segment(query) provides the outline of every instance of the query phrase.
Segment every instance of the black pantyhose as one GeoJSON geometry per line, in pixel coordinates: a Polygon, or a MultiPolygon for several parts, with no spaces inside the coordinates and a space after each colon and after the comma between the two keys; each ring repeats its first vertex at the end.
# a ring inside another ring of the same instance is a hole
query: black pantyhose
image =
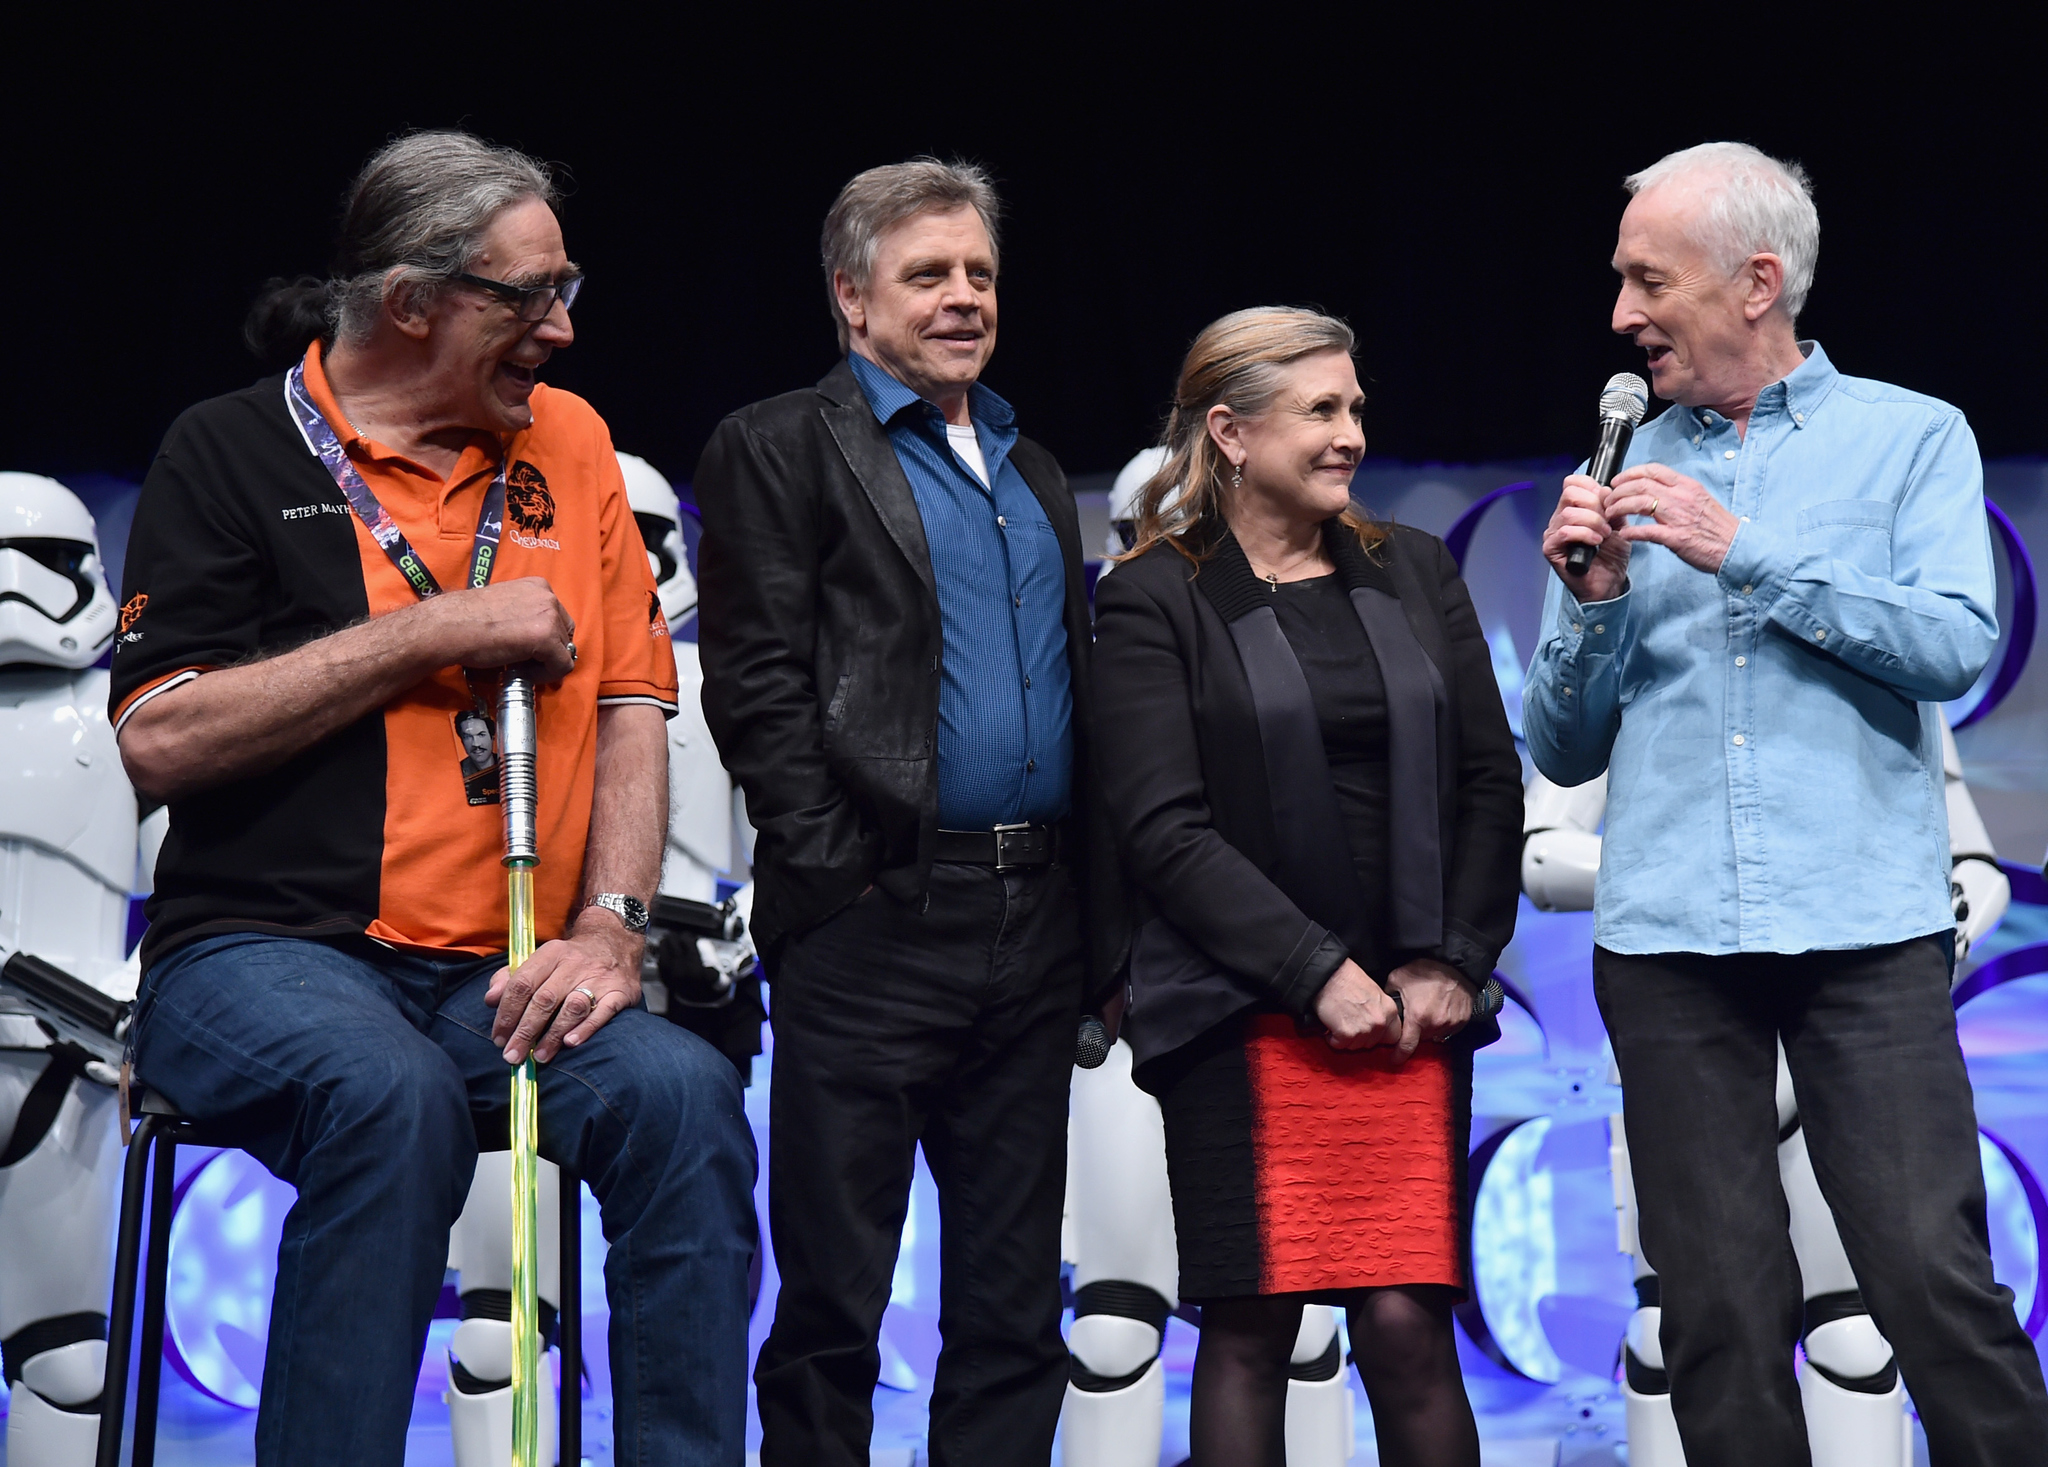
{"type": "Polygon", "coordinates": [[[1452,1324],[1453,1290],[1440,1285],[1416,1285],[1364,1291],[1352,1297],[1347,1314],[1353,1354],[1371,1406],[1382,1467],[1479,1467],[1480,1453],[1476,1424],[1462,1381],[1452,1324]]]}
{"type": "MultiPolygon", "coordinates": [[[[1347,1298],[1352,1349],[1373,1413],[1380,1458],[1385,1467],[1479,1467],[1477,1428],[1463,1388],[1452,1329],[1452,1290],[1439,1286],[1402,1286],[1355,1292],[1347,1298]]],[[[1301,1295],[1271,1295],[1212,1300],[1204,1304],[1190,1411],[1190,1467],[1285,1467],[1284,1428],[1289,1359],[1300,1324],[1301,1295]]]]}

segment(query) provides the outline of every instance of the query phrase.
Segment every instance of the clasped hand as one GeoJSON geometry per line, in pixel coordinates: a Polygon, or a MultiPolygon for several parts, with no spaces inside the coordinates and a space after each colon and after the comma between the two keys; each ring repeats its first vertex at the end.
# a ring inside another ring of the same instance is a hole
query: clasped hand
{"type": "Polygon", "coordinates": [[[1630,546],[1638,540],[1666,546],[1688,565],[1712,575],[1720,570],[1740,523],[1702,484],[1661,464],[1651,463],[1624,468],[1605,489],[1585,474],[1569,475],[1542,542],[1543,553],[1580,603],[1612,600],[1626,588],[1630,546]],[[1575,544],[1596,545],[1594,561],[1582,577],[1566,571],[1566,559],[1575,544]]]}
{"type": "Polygon", "coordinates": [[[1397,1050],[1396,1065],[1405,1062],[1423,1041],[1440,1042],[1458,1033],[1472,1018],[1476,996],[1469,982],[1454,969],[1438,960],[1423,958],[1404,964],[1390,972],[1385,990],[1349,958],[1339,968],[1319,995],[1314,1009],[1332,1048],[1345,1051],[1390,1046],[1397,1050]]]}

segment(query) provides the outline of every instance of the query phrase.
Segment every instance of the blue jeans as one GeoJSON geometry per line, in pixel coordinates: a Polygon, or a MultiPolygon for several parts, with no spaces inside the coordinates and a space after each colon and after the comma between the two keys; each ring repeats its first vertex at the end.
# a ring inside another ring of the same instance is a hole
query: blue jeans
{"type": "MultiPolygon", "coordinates": [[[[179,946],[146,974],[136,1030],[136,1073],[190,1116],[228,1123],[241,1146],[300,1193],[283,1229],[257,1428],[256,1461],[264,1467],[401,1463],[426,1331],[442,1284],[449,1232],[467,1197],[481,1131],[503,1135],[510,1088],[483,993],[504,959],[397,952],[363,940],[331,943],[242,932],[179,946]]],[[[749,1265],[758,1240],[751,1195],[756,1155],[732,1065],[697,1037],[636,1007],[540,1069],[540,1152],[588,1182],[602,1207],[618,1465],[741,1464],[744,1452],[749,1265]]]]}

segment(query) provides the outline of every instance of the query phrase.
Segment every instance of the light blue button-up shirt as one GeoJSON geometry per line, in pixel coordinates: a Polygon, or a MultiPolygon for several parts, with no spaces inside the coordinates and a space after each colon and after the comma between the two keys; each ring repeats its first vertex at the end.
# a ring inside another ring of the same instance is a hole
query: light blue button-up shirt
{"type": "Polygon", "coordinates": [[[1744,437],[1720,414],[1674,406],[1636,434],[1626,463],[1659,462],[1702,483],[1741,521],[1718,575],[1696,571],[1663,546],[1634,543],[1625,591],[1610,601],[1580,604],[1553,576],[1523,701],[1526,738],[1538,769],[1567,787],[1610,772],[1607,818],[1596,895],[1596,942],[1614,952],[1793,952],[1878,946],[1950,928],[1949,859],[1938,704],[1964,694],[1990,658],[1996,637],[1995,579],[1976,442],[1961,413],[1948,404],[1885,384],[1839,374],[1816,343],[1801,343],[1808,360],[1760,394],[1744,437]]]}

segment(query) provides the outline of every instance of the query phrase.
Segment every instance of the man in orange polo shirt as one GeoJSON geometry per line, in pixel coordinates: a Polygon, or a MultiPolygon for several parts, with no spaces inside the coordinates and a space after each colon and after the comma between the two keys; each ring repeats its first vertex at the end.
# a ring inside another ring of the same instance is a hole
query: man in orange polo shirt
{"type": "MultiPolygon", "coordinates": [[[[232,1123],[243,1146],[300,1191],[284,1232],[257,1431],[258,1463],[402,1463],[417,1365],[482,1132],[503,1131],[509,1063],[541,1061],[541,1153],[588,1180],[604,1208],[618,1463],[741,1462],[754,1151],[735,1075],[714,1049],[640,1006],[641,935],[659,871],[667,804],[664,717],[675,712],[676,674],[667,632],[605,424],[581,400],[535,380],[552,351],[568,345],[580,274],[566,256],[544,167],[460,133],[416,133],[374,156],[349,194],[335,280],[278,288],[251,314],[251,345],[304,351],[288,373],[188,410],[171,429],[145,483],[129,547],[111,709],[131,779],[172,811],[150,916],[133,1044],[137,1074],[190,1115],[232,1123]],[[498,668],[539,663],[538,952],[507,975],[502,819],[488,732],[498,668]]],[[[510,1373],[506,1360],[459,1360],[458,1389],[510,1373]]]]}

